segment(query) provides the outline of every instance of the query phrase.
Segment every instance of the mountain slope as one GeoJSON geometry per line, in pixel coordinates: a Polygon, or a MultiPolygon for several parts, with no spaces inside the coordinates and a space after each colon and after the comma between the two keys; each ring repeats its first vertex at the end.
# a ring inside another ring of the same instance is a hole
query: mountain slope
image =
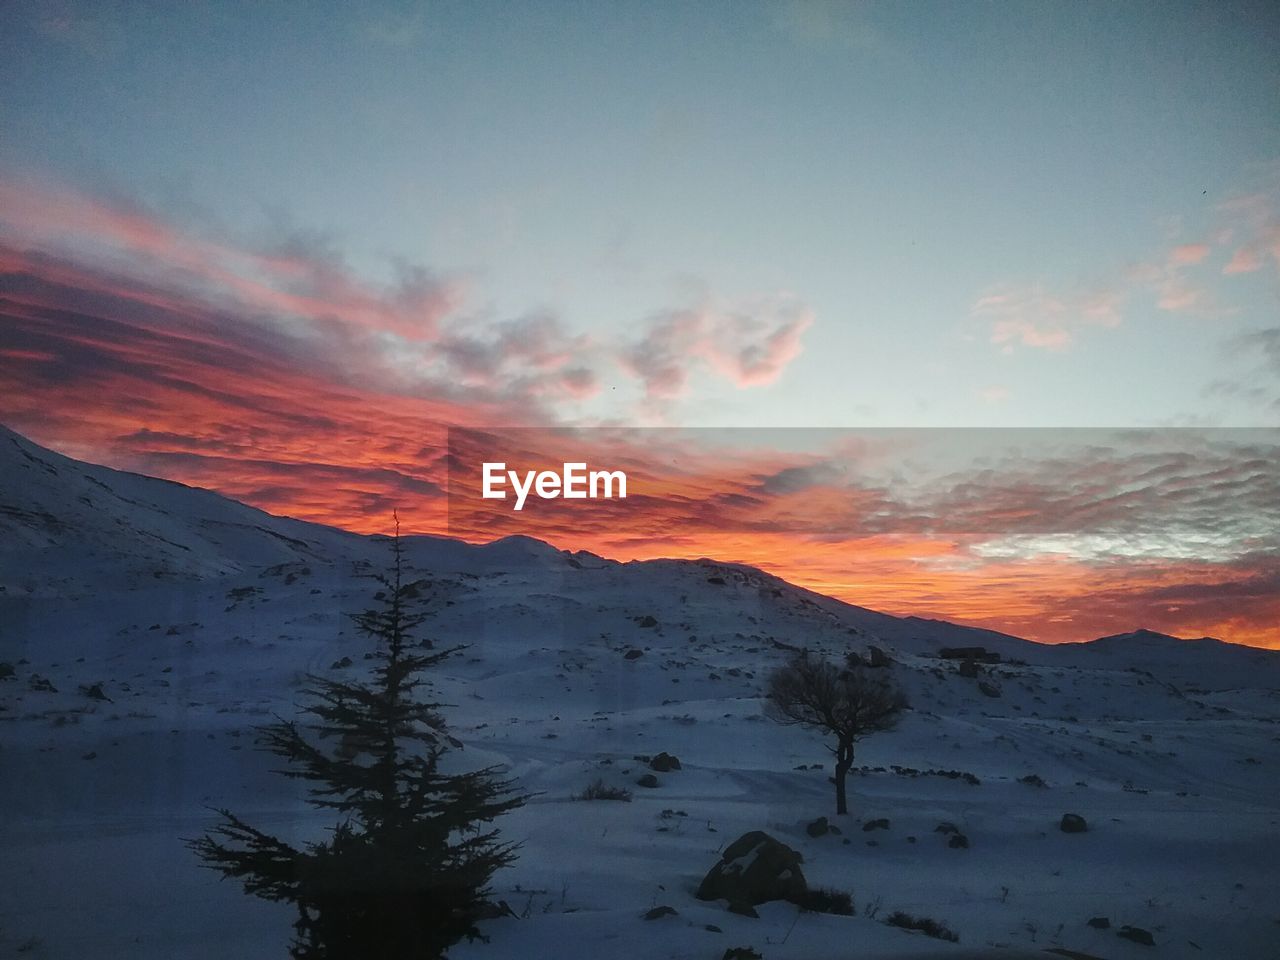
{"type": "MultiPolygon", "coordinates": [[[[501,764],[535,799],[499,826],[523,847],[516,867],[495,877],[495,893],[519,915],[485,922],[491,943],[457,947],[460,960],[562,960],[575,957],[699,960],[751,943],[772,960],[847,960],[851,943],[866,960],[1032,956],[1046,946],[1123,960],[1154,952],[1114,934],[1125,923],[1151,930],[1161,957],[1265,959],[1275,954],[1270,882],[1280,850],[1274,746],[1280,654],[1144,634],[1056,648],[944,622],[884,615],[803,590],[753,568],[711,560],[620,563],[518,537],[478,546],[436,536],[405,538],[412,589],[433,603],[422,637],[466,648],[431,672],[464,765],[501,764]],[[818,733],[771,722],[762,695],[767,676],[800,646],[833,658],[874,645],[886,650],[914,706],[897,728],[860,742],[850,785],[854,816],[833,819],[841,832],[814,836],[807,825],[832,811],[828,745],[818,733]],[[809,882],[854,892],[857,917],[799,914],[790,905],[768,904],[754,920],[694,898],[699,881],[728,841],[761,828],[803,853],[809,882]],[[944,922],[961,936],[960,947],[885,926],[882,919],[898,910],[944,922]],[[985,646],[1005,659],[966,667],[936,654],[942,646],[985,646]],[[633,794],[629,804],[574,800],[596,778],[633,794]],[[637,783],[658,751],[678,754],[682,769],[656,773],[657,786],[637,783]],[[1069,836],[1057,828],[1065,811],[1087,817],[1089,832],[1069,836]],[[937,830],[945,822],[968,838],[959,849],[937,830]],[[657,904],[677,911],[653,922],[643,918],[657,904]],[[1112,929],[1089,927],[1093,916],[1109,916],[1112,929]]],[[[210,827],[210,807],[225,806],[286,837],[317,838],[332,824],[305,804],[304,785],[273,775],[278,762],[254,750],[255,728],[275,716],[301,719],[298,695],[306,675],[353,676],[369,670],[373,651],[348,616],[372,603],[387,543],[275,517],[200,490],[80,464],[8,435],[0,438],[0,504],[6,504],[0,570],[24,592],[0,599],[0,817],[0,957],[278,958],[289,935],[289,910],[250,898],[198,867],[180,841],[210,827]]]]}
{"type": "Polygon", "coordinates": [[[152,579],[186,579],[215,577],[263,565],[300,561],[330,561],[340,556],[364,553],[365,539],[344,532],[272,515],[199,488],[83,463],[45,449],[0,426],[0,588],[6,596],[79,594],[89,590],[125,588],[152,579]]]}

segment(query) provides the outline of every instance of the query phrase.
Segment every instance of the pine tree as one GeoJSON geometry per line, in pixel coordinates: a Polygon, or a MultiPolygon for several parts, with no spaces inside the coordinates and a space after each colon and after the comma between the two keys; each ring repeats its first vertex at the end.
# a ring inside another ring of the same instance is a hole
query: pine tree
{"type": "Polygon", "coordinates": [[[260,745],[288,761],[281,774],[309,782],[309,803],[341,815],[329,839],[296,847],[256,828],[224,808],[219,826],[188,844],[210,869],[240,880],[248,894],[294,904],[299,912],[290,956],[302,960],[435,960],[462,937],[477,938],[476,922],[486,906],[491,875],[514,860],[516,845],[500,842],[491,822],[527,800],[492,767],[461,774],[441,772],[441,762],[451,748],[439,703],[423,701],[419,695],[428,685],[422,674],[461,648],[438,650],[413,634],[429,615],[413,605],[422,585],[403,583],[404,561],[397,523],[391,574],[374,578],[383,586],[381,606],[353,616],[362,632],[378,640],[377,666],[368,682],[338,681],[312,676],[304,691],[306,724],[283,720],[260,729],[260,745]]]}

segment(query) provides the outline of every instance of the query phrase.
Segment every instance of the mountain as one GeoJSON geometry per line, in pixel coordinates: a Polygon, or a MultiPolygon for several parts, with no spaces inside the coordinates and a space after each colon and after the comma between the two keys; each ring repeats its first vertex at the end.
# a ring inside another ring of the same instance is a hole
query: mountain
{"type": "Polygon", "coordinates": [[[1081,643],[1055,645],[1045,661],[1121,669],[1141,670],[1191,691],[1200,691],[1257,688],[1280,690],[1280,673],[1276,672],[1277,652],[1233,644],[1209,637],[1186,639],[1144,629],[1104,637],[1081,643]]]}
{"type": "MultiPolygon", "coordinates": [[[[157,581],[209,580],[282,564],[382,563],[386,552],[379,539],[271,514],[203,489],[78,461],[44,448],[6,428],[0,426],[0,596],[72,597],[106,589],[138,589],[157,581]]],[[[573,570],[620,567],[624,579],[635,576],[642,592],[649,589],[647,573],[685,571],[685,587],[723,597],[708,580],[719,573],[762,590],[780,591],[850,629],[916,652],[932,644],[983,645],[1011,654],[1028,646],[1025,640],[975,628],[877,613],[798,588],[753,568],[713,561],[644,561],[620,565],[585,552],[570,553],[528,536],[511,536],[480,546],[445,537],[417,536],[405,538],[411,558],[421,569],[473,574],[546,565],[573,579],[573,570]]]]}
{"type": "Polygon", "coordinates": [[[0,427],[0,590],[7,596],[37,595],[55,596],[134,586],[149,579],[196,579],[223,576],[255,567],[297,561],[325,561],[363,551],[364,539],[341,531],[272,515],[202,489],[77,461],[41,447],[5,427],[0,427]]]}
{"type": "MultiPolygon", "coordinates": [[[[78,461],[42,447],[0,425],[0,597],[76,597],[91,591],[141,588],[153,582],[208,580],[282,564],[331,564],[383,562],[387,553],[379,538],[359,535],[326,526],[273,515],[204,489],[78,461]]],[[[562,560],[564,552],[529,537],[509,537],[481,547],[446,537],[417,536],[408,538],[415,556],[424,566],[443,570],[480,572],[498,567],[562,560]]]]}
{"type": "MultiPolygon", "coordinates": [[[[705,958],[751,944],[771,960],[867,958],[1029,957],[1048,947],[1121,960],[1153,951],[1115,935],[1126,924],[1151,932],[1161,958],[1268,958],[1275,952],[1271,880],[1280,851],[1280,768],[1273,760],[1280,701],[1280,655],[1206,640],[1186,641],[1145,632],[1056,647],[940,621],[886,615],[804,590],[754,568],[707,559],[620,563],[518,536],[479,546],[437,536],[405,538],[410,582],[433,606],[424,637],[466,647],[431,674],[466,766],[501,764],[535,799],[499,826],[522,845],[518,864],[495,877],[495,893],[518,917],[485,922],[489,942],[456,947],[458,960],[559,960],[572,957],[705,958]],[[816,732],[772,722],[761,695],[768,674],[801,646],[835,659],[876,645],[914,705],[897,728],[859,743],[851,789],[853,816],[833,818],[828,746],[816,732]],[[692,896],[727,842],[761,828],[802,853],[809,883],[853,891],[858,915],[798,914],[790,905],[766,904],[754,920],[692,896]],[[884,925],[896,910],[945,923],[961,936],[960,947],[884,925]],[[633,794],[630,804],[573,800],[595,779],[633,794]],[[967,667],[938,653],[952,646],[983,646],[1003,659],[967,667]],[[676,753],[682,766],[640,787],[651,754],[676,753]],[[1089,831],[1068,836],[1058,826],[1067,811],[1087,818],[1089,831]],[[807,827],[822,815],[840,830],[815,837],[807,827]],[[951,847],[944,823],[963,833],[969,846],[951,847]],[[644,920],[656,905],[670,905],[677,914],[644,920]]],[[[227,806],[287,837],[313,837],[331,826],[253,745],[256,725],[294,715],[306,675],[350,676],[369,669],[370,644],[349,621],[379,589],[367,576],[388,562],[387,542],[267,514],[203,490],[78,463],[7,432],[0,436],[0,666],[0,957],[265,958],[283,955],[290,911],[250,898],[198,868],[179,840],[208,829],[211,807],[227,806]]]]}

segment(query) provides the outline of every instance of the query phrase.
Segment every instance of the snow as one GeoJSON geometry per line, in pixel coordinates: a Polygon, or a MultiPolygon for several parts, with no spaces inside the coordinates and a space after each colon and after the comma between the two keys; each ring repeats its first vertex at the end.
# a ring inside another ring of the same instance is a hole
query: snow
{"type": "MultiPolygon", "coordinates": [[[[505,836],[523,843],[517,865],[495,876],[494,893],[519,916],[484,923],[490,942],[458,945],[454,958],[718,958],[727,947],[752,945],[767,958],[1025,957],[1056,947],[1102,957],[1272,957],[1280,918],[1271,890],[1280,854],[1279,655],[1207,640],[1191,642],[1145,633],[1055,648],[938,621],[895,618],[819,596],[752,569],[708,560],[617,563],[518,537],[479,547],[438,537],[407,541],[412,576],[432,579],[442,609],[422,630],[437,641],[468,645],[435,673],[464,766],[502,763],[534,799],[500,823],[505,836]],[[819,734],[770,722],[759,697],[764,679],[795,645],[839,655],[874,644],[888,651],[915,707],[897,729],[861,742],[850,782],[852,816],[835,817],[829,755],[819,734]],[[765,904],[753,920],[692,895],[727,843],[760,828],[803,854],[809,883],[852,891],[856,917],[800,913],[789,904],[765,904]],[[944,645],[997,649],[1005,659],[969,679],[935,654],[944,645]],[[956,946],[882,923],[896,910],[938,919],[961,935],[956,946]],[[636,785],[649,754],[676,754],[683,769],[661,774],[656,790],[636,785]],[[594,778],[631,790],[631,802],[572,800],[594,778]],[[1156,950],[1115,936],[1123,923],[1151,930],[1156,950]],[[952,850],[935,826],[955,822],[971,846],[952,850]],[[1057,826],[1066,811],[1086,817],[1088,833],[1065,835],[1057,826]],[[812,839],[804,826],[822,815],[842,832],[812,839]],[[648,909],[666,904],[678,914],[646,922],[648,909]],[[891,828],[864,832],[861,823],[883,816],[891,828]],[[1109,917],[1108,931],[1087,926],[1092,916],[1109,917]],[[996,684],[999,697],[982,694],[977,680],[996,684]]],[[[180,841],[208,829],[221,805],[289,837],[317,836],[329,824],[253,745],[253,726],[294,711],[305,674],[359,673],[370,648],[346,617],[371,602],[369,573],[387,560],[386,542],[275,517],[202,491],[77,463],[0,432],[0,659],[16,669],[0,690],[0,957],[280,957],[289,935],[289,908],[257,901],[198,865],[180,841]],[[49,679],[57,692],[32,689],[34,675],[49,679]],[[98,683],[109,701],[84,694],[98,683]]]]}

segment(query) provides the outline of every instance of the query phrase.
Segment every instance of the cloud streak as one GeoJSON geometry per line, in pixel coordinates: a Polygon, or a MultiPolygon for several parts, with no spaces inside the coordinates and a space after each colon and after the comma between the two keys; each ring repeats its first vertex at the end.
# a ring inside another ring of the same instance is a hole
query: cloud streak
{"type": "MultiPolygon", "coordinates": [[[[620,358],[654,401],[690,396],[700,376],[742,390],[775,382],[798,356],[813,315],[796,297],[777,297],[661,312],[628,344],[596,342],[546,312],[483,322],[432,272],[403,266],[387,285],[365,283],[320,243],[300,241],[257,253],[181,232],[139,210],[44,195],[4,211],[8,242],[0,243],[0,386],[9,425],[67,453],[213,489],[275,512],[363,531],[380,530],[395,507],[410,529],[484,539],[518,531],[620,559],[709,556],[748,563],[847,600],[896,612],[955,617],[1055,641],[1145,626],[1280,646],[1280,611],[1267,589],[1279,551],[1275,438],[1116,435],[1031,449],[1019,438],[979,456],[968,434],[945,466],[920,467],[956,445],[955,436],[910,432],[818,434],[801,445],[794,434],[572,429],[560,411],[599,390],[601,371],[620,358]],[[541,504],[516,518],[460,502],[448,479],[491,453],[528,468],[584,458],[635,477],[626,504],[541,504]],[[470,438],[459,448],[445,445],[451,429],[470,438]],[[526,426],[516,439],[493,427],[526,426]]],[[[1270,330],[1245,345],[1280,365],[1270,330]]]]}

